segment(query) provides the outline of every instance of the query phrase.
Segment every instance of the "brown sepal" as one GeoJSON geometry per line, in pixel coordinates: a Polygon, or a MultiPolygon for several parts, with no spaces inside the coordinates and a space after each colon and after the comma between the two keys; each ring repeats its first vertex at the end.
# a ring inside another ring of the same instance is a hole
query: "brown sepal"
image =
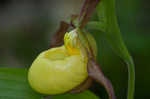
{"type": "Polygon", "coordinates": [[[101,0],[85,0],[85,1],[81,10],[79,19],[80,23],[80,29],[84,28],[84,27],[87,23],[95,10],[97,5],[100,1],[101,0]]]}
{"type": "Polygon", "coordinates": [[[68,92],[73,93],[80,93],[88,89],[91,85],[93,81],[94,80],[90,77],[88,77],[85,81],[75,88],[68,92]]]}

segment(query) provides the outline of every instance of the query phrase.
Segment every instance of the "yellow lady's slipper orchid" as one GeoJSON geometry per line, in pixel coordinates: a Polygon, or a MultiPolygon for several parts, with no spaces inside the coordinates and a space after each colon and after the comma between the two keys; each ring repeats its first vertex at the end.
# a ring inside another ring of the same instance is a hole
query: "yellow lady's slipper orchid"
{"type": "Polygon", "coordinates": [[[33,89],[40,93],[52,95],[57,94],[64,93],[71,90],[79,85],[88,77],[87,66],[87,56],[85,52],[85,48],[84,48],[78,35],[78,33],[73,33],[77,31],[78,30],[73,30],[72,32],[68,33],[65,34],[64,41],[64,45],[60,47],[54,48],[52,48],[41,53],[35,60],[29,69],[28,78],[30,84],[33,89]]]}

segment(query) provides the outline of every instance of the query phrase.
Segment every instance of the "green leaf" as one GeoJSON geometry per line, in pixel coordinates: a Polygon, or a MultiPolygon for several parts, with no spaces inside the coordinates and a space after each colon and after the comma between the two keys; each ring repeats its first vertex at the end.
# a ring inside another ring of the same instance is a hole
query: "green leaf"
{"type": "Polygon", "coordinates": [[[68,94],[57,95],[51,98],[52,99],[101,99],[99,98],[91,92],[89,91],[84,91],[86,92],[75,94],[73,94],[69,93],[71,94],[66,93],[68,94]]]}
{"type": "Polygon", "coordinates": [[[42,96],[31,89],[28,83],[27,78],[27,69],[19,68],[0,68],[0,99],[42,99],[42,96]]]}
{"type": "MultiPolygon", "coordinates": [[[[129,75],[128,86],[128,99],[133,99],[134,97],[135,78],[134,64],[132,58],[129,53],[122,39],[120,34],[120,30],[117,22],[117,18],[115,12],[115,0],[101,0],[101,1],[97,8],[97,12],[98,14],[99,20],[103,19],[105,24],[104,23],[105,27],[105,37],[109,44],[117,55],[119,55],[124,61],[127,64],[128,68],[129,75]]],[[[100,20],[99,22],[101,22],[100,20]]],[[[100,28],[101,30],[101,27],[100,28]]]]}
{"type": "Polygon", "coordinates": [[[86,29],[93,30],[99,30],[103,32],[105,32],[105,27],[104,22],[90,21],[91,22],[87,23],[86,27],[88,28],[86,29]]]}

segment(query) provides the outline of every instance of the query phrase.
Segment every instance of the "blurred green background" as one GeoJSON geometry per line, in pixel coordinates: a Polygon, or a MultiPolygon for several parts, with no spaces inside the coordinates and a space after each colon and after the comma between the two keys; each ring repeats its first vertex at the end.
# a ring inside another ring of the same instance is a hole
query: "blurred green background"
{"type": "MultiPolygon", "coordinates": [[[[55,33],[59,26],[59,22],[62,20],[68,20],[71,14],[79,13],[83,0],[0,0],[0,67],[29,67],[32,62],[40,52],[49,48],[51,36],[55,33]]],[[[150,59],[150,0],[117,0],[116,3],[118,21],[124,41],[135,62],[136,76],[135,99],[150,99],[150,67],[149,59],[150,59]]],[[[91,33],[94,35],[97,41],[98,49],[98,60],[104,73],[111,81],[114,86],[118,99],[126,99],[126,95],[128,74],[127,67],[119,57],[113,52],[104,39],[100,32],[96,32],[91,33]]],[[[106,99],[107,95],[103,87],[94,82],[91,89],[98,95],[102,97],[102,99],[106,99]]]]}

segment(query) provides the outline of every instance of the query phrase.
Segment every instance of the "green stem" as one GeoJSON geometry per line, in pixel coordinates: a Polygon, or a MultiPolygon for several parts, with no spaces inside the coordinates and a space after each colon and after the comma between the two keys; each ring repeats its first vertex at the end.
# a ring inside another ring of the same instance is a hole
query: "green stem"
{"type": "Polygon", "coordinates": [[[129,72],[128,77],[129,75],[128,82],[128,99],[134,99],[134,95],[135,85],[135,73],[134,64],[132,60],[132,58],[131,58],[129,63],[128,64],[128,70],[129,72]]]}

